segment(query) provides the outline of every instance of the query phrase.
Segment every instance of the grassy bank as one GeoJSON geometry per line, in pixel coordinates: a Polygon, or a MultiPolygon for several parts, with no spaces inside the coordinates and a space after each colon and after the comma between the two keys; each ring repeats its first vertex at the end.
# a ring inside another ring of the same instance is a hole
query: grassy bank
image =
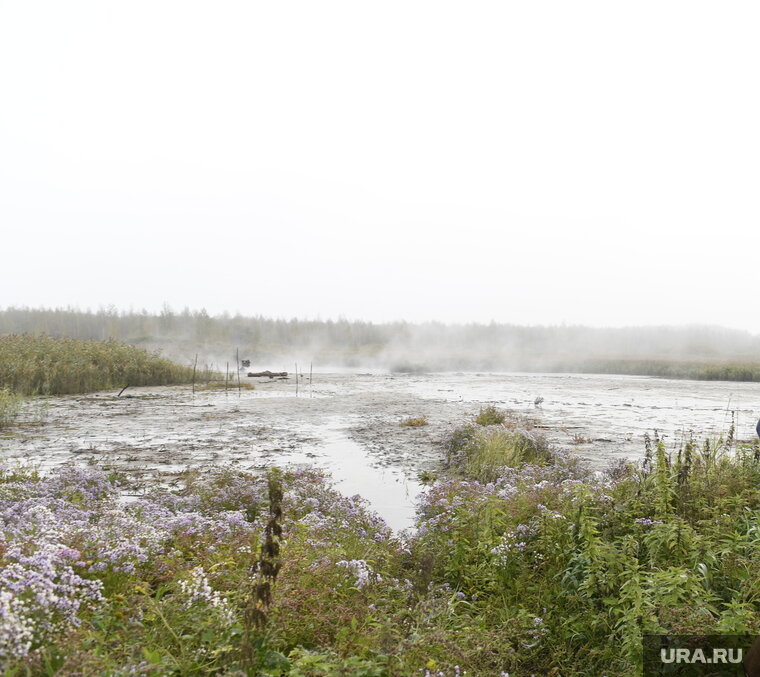
{"type": "Polygon", "coordinates": [[[21,395],[81,393],[130,386],[163,385],[191,382],[193,367],[185,367],[140,348],[115,341],[97,341],[22,335],[0,335],[0,387],[21,395]]]}
{"type": "Polygon", "coordinates": [[[687,361],[675,359],[613,359],[603,360],[599,359],[555,364],[551,370],[556,371],[583,373],[652,376],[664,378],[715,381],[727,381],[760,382],[760,362],[754,362],[695,360],[687,361]]]}
{"type": "Polygon", "coordinates": [[[361,499],[341,497],[319,472],[303,471],[251,475],[230,470],[187,475],[180,491],[159,490],[126,505],[118,501],[118,479],[93,469],[70,468],[48,477],[7,468],[0,476],[0,512],[5,543],[0,554],[0,661],[9,674],[162,675],[426,676],[640,675],[642,633],[760,634],[760,447],[738,446],[732,436],[669,447],[655,436],[646,440],[644,462],[593,473],[575,459],[551,449],[541,437],[490,410],[483,426],[473,421],[455,430],[445,442],[446,465],[419,504],[416,531],[396,537],[361,499]]]}

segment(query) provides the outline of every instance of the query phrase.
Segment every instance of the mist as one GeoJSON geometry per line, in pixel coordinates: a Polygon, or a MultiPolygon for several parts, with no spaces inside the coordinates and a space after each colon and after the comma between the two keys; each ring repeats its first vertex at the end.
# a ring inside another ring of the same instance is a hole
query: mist
{"type": "Polygon", "coordinates": [[[687,364],[707,366],[732,363],[753,364],[760,353],[760,336],[745,331],[713,326],[644,326],[640,327],[528,326],[492,323],[376,323],[343,319],[329,320],[282,319],[225,314],[211,315],[204,310],[175,312],[167,306],[159,313],[100,310],[6,308],[0,312],[0,333],[27,333],[100,340],[120,340],[158,352],[183,364],[192,363],[197,354],[199,362],[222,371],[235,365],[237,357],[251,362],[251,369],[292,371],[298,362],[300,371],[363,370],[380,370],[398,372],[451,371],[519,371],[629,373],[678,375],[672,367],[687,364]]]}
{"type": "MultiPolygon", "coordinates": [[[[438,3],[254,3],[231,0],[209,10],[203,3],[157,2],[0,3],[0,211],[6,256],[0,269],[0,305],[159,308],[162,303],[269,317],[352,317],[381,323],[443,321],[465,325],[446,333],[441,361],[509,365],[534,349],[513,335],[483,357],[453,349],[470,321],[536,326],[719,325],[760,332],[760,317],[751,310],[756,276],[760,134],[760,92],[751,84],[760,55],[757,4],[634,3],[488,3],[465,7],[438,3]]],[[[387,358],[421,361],[412,339],[392,341],[387,358]]],[[[589,336],[594,350],[616,343],[605,333],[589,336]]]]}

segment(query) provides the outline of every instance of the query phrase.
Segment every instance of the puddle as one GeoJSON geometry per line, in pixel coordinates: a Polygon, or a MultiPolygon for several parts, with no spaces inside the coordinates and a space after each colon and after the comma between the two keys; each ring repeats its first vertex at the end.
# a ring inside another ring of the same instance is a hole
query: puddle
{"type": "Polygon", "coordinates": [[[318,433],[320,444],[318,449],[301,454],[290,455],[287,462],[315,465],[329,471],[335,481],[335,488],[348,497],[357,494],[368,500],[374,510],[396,531],[402,530],[413,526],[416,498],[423,490],[421,483],[408,477],[402,470],[378,466],[378,459],[349,437],[346,429],[333,424],[318,433]]]}

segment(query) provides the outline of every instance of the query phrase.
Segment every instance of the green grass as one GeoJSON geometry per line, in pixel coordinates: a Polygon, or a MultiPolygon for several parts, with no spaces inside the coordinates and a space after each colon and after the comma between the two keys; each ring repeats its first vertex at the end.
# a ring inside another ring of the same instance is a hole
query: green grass
{"type": "Polygon", "coordinates": [[[410,417],[404,420],[398,425],[405,427],[421,427],[429,424],[425,417],[410,417]]]}
{"type": "Polygon", "coordinates": [[[474,421],[479,425],[483,426],[500,425],[504,423],[506,416],[505,412],[501,411],[491,404],[485,408],[481,408],[474,421]]]}
{"type": "Polygon", "coordinates": [[[482,482],[494,481],[502,474],[505,468],[514,468],[526,463],[541,465],[554,462],[554,454],[543,436],[531,431],[498,427],[482,427],[466,425],[454,431],[447,443],[448,465],[452,473],[466,476],[482,482]]]}
{"type": "Polygon", "coordinates": [[[22,395],[44,395],[82,393],[131,386],[164,385],[191,382],[193,367],[182,366],[140,348],[114,341],[95,341],[23,335],[0,335],[0,387],[22,395]]]}
{"type": "Polygon", "coordinates": [[[0,388],[0,429],[10,426],[15,422],[21,405],[21,397],[6,388],[0,388]]]}
{"type": "Polygon", "coordinates": [[[585,373],[651,376],[665,378],[716,381],[760,382],[760,362],[742,362],[723,360],[638,359],[597,359],[557,364],[557,371],[585,373]]]}

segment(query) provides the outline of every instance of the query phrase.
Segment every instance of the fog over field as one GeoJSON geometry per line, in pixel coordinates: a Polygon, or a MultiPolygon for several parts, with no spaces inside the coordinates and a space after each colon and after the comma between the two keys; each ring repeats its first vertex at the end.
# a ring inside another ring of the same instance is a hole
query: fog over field
{"type": "Polygon", "coordinates": [[[519,326],[510,324],[376,323],[341,320],[288,320],[224,315],[212,316],[203,310],[174,312],[168,307],[157,314],[103,310],[95,312],[14,308],[0,309],[0,333],[28,333],[98,340],[114,339],[149,348],[187,365],[197,353],[201,362],[224,370],[226,363],[234,364],[236,357],[251,360],[253,367],[292,371],[296,361],[304,371],[310,363],[319,371],[341,368],[384,369],[394,371],[498,370],[503,371],[581,371],[667,375],[689,375],[656,371],[659,365],[680,365],[691,362],[702,365],[739,364],[754,365],[760,358],[760,337],[745,331],[710,326],[597,328],[578,326],[519,326]]]}

